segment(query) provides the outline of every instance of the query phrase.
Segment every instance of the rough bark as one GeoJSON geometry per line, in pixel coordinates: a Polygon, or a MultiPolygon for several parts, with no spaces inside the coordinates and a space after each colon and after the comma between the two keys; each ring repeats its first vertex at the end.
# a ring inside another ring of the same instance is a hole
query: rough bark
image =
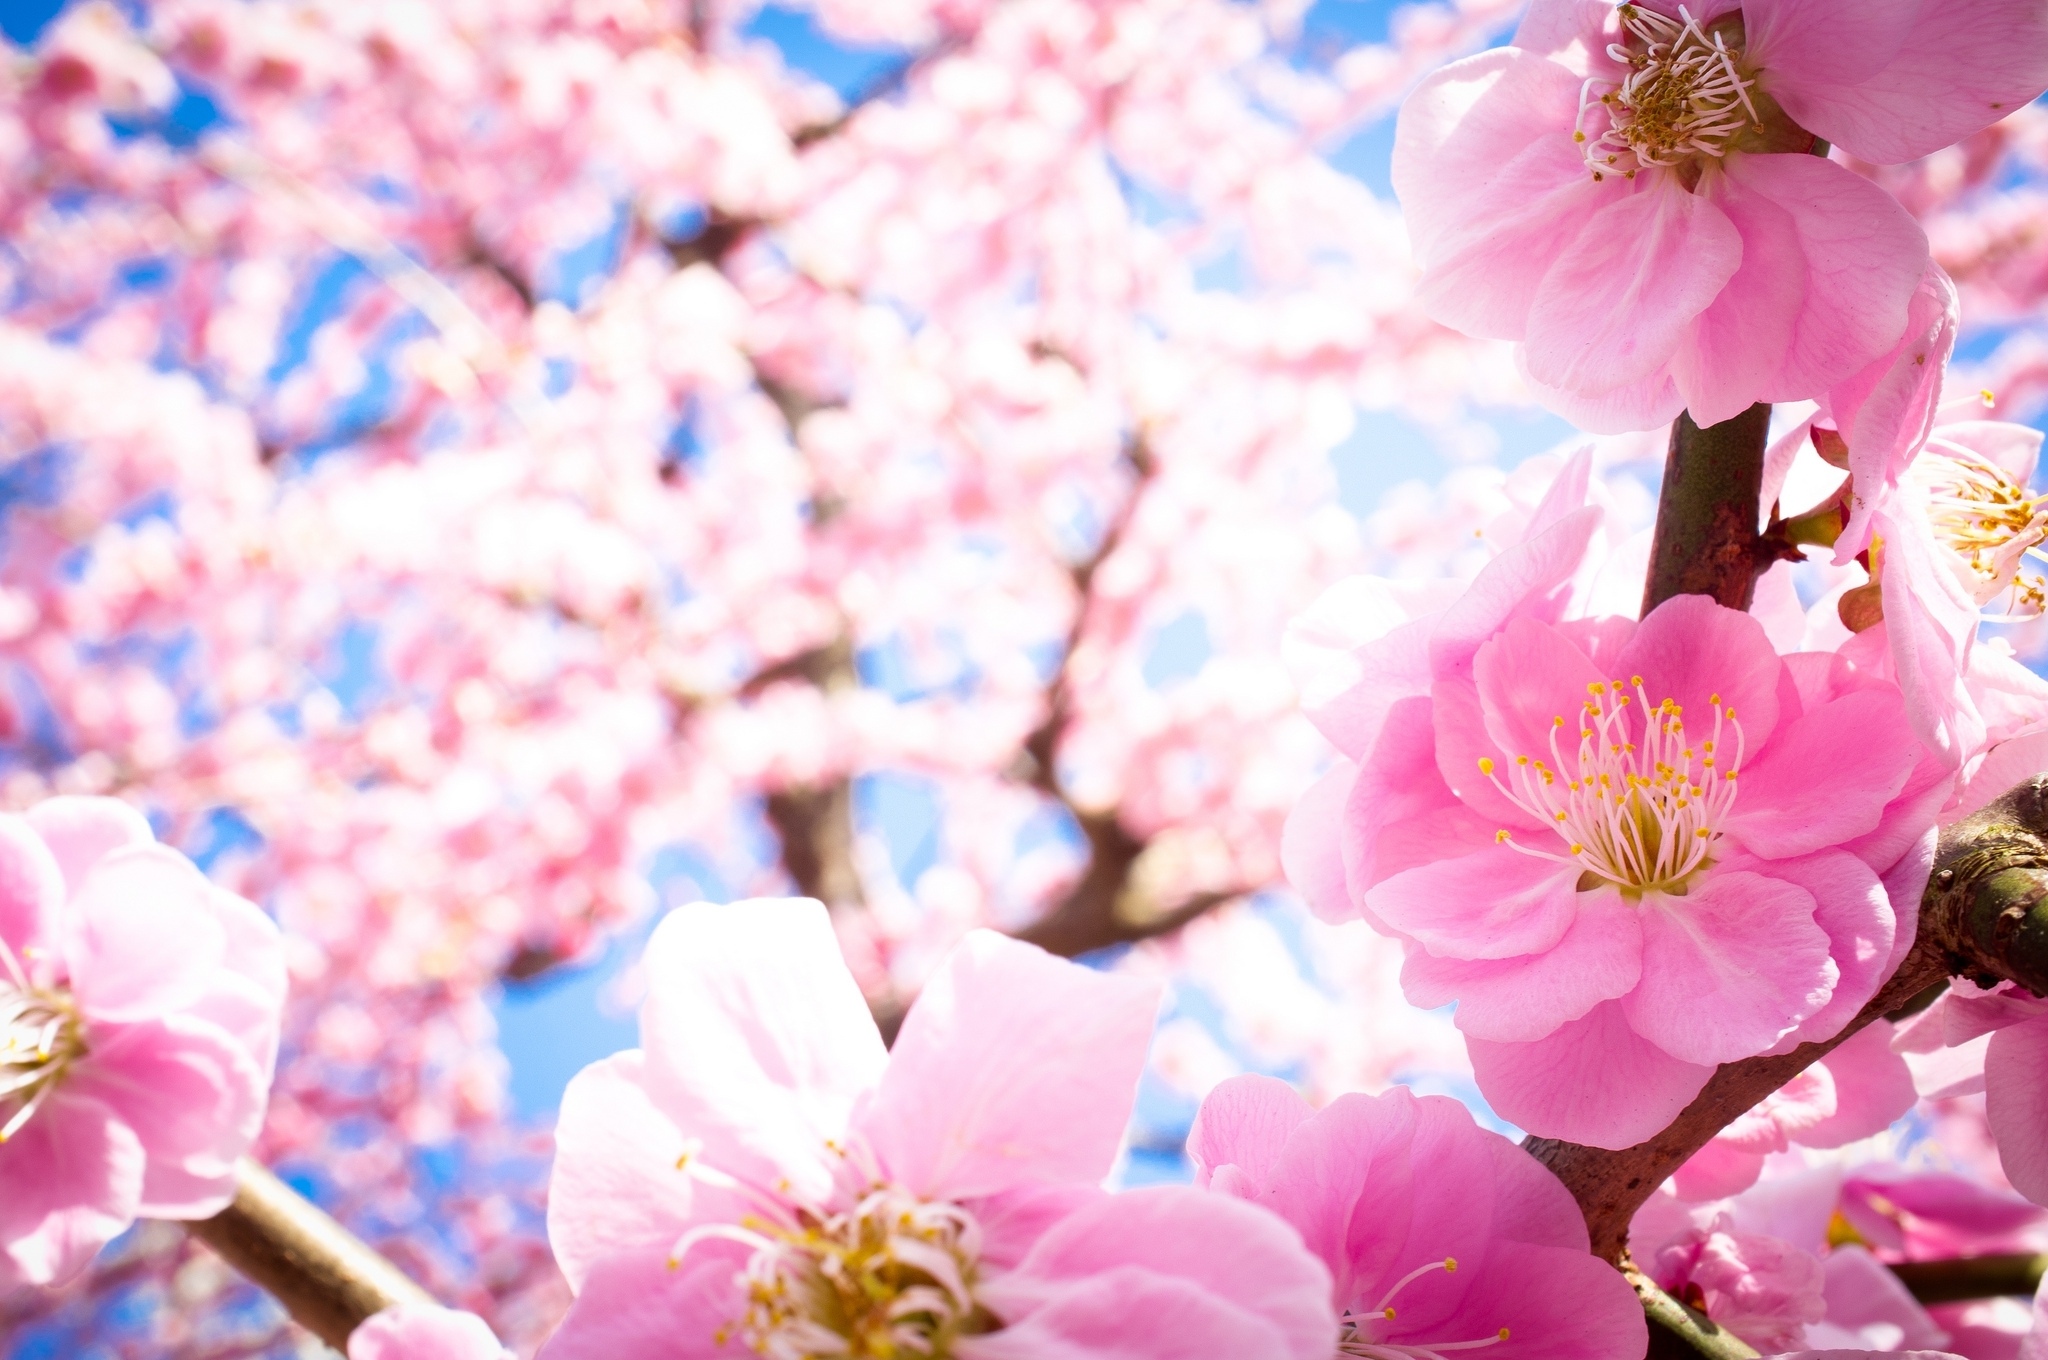
{"type": "Polygon", "coordinates": [[[1731,420],[1702,429],[1683,413],[1672,427],[1642,609],[1644,615],[1675,594],[1705,594],[1730,608],[1748,609],[1758,572],[1776,555],[1759,534],[1762,471],[1771,408],[1761,402],[1731,420]]]}
{"type": "Polygon", "coordinates": [[[293,1320],[337,1350],[345,1351],[349,1335],[366,1319],[390,1306],[434,1303],[432,1297],[388,1261],[258,1163],[245,1157],[238,1163],[236,1199],[219,1216],[187,1225],[188,1231],[240,1273],[279,1300],[293,1320]]]}

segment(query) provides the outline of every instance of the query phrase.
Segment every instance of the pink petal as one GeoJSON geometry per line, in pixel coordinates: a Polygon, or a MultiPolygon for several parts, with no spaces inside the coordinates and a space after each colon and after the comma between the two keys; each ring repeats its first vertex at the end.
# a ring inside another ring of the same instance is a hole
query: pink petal
{"type": "Polygon", "coordinates": [[[509,1354],[482,1319],[471,1313],[433,1306],[411,1305],[386,1309],[360,1324],[348,1338],[347,1360],[509,1360],[509,1354]]]}
{"type": "Polygon", "coordinates": [[[745,1313],[746,1301],[737,1281],[750,1252],[742,1244],[716,1239],[698,1243],[680,1264],[672,1266],[666,1249],[621,1252],[596,1262],[559,1326],[540,1350],[540,1360],[632,1360],[636,1357],[659,1357],[663,1360],[743,1360],[755,1354],[736,1336],[721,1345],[716,1335],[745,1313]]]}
{"type": "Polygon", "coordinates": [[[1743,251],[1741,235],[1718,206],[1682,188],[1673,175],[1652,171],[1637,182],[1637,192],[1610,200],[1586,220],[1575,238],[1556,253],[1529,308],[1524,353],[1530,374],[1543,384],[1591,394],[1606,393],[1652,375],[1669,363],[1690,327],[1736,273],[1743,251]]]}
{"type": "Polygon", "coordinates": [[[2002,1167],[2013,1188],[2038,1204],[2048,1204],[2048,1140],[2041,1131],[2048,1128],[2048,1018],[1999,1030],[1991,1039],[1985,1063],[1987,1122],[1998,1146],[2002,1167]]]}
{"type": "MultiPolygon", "coordinates": [[[[1644,619],[1615,663],[1615,677],[1634,690],[1637,675],[1651,706],[1670,698],[1679,704],[1686,732],[1694,740],[1712,739],[1717,713],[1724,723],[1740,722],[1747,751],[1755,753],[1769,741],[1778,724],[1778,692],[1781,664],[1760,623],[1746,613],[1726,608],[1706,596],[1686,594],[1664,601],[1644,619]]],[[[1727,733],[1719,745],[1725,750],[1735,746],[1727,733]]],[[[1748,772],[1742,771],[1743,791],[1746,795],[1748,772]]]]}
{"type": "Polygon", "coordinates": [[[1874,1323],[1887,1325],[1897,1337],[1896,1347],[1932,1348],[1945,1346],[1950,1340],[1897,1276],[1864,1247],[1853,1243],[1833,1248],[1822,1264],[1827,1277],[1823,1292],[1827,1307],[1827,1324],[1854,1331],[1874,1323]]]}
{"type": "Polygon", "coordinates": [[[1344,810],[1359,772],[1356,766],[1341,760],[1301,796],[1288,815],[1282,831],[1281,860],[1287,880],[1322,920],[1338,925],[1358,916],[1347,885],[1342,847],[1345,830],[1344,810]]]}
{"type": "Polygon", "coordinates": [[[1455,1319],[1427,1334],[1413,1332],[1419,1345],[1435,1339],[1482,1340],[1506,1326],[1510,1339],[1487,1350],[1502,1360],[1637,1360],[1646,1353],[1650,1338],[1641,1303],[1616,1269],[1588,1252],[1504,1242],[1489,1252],[1485,1284],[1455,1319]]]}
{"type": "Polygon", "coordinates": [[[68,895],[76,896],[92,866],[118,849],[154,843],[154,836],[146,818],[131,805],[113,798],[67,795],[45,800],[23,814],[56,858],[64,874],[68,895]]]}
{"type": "Polygon", "coordinates": [[[1603,0],[1532,0],[1516,30],[1512,44],[1521,49],[1547,55],[1560,52],[1573,46],[1597,42],[1602,39],[1604,26],[1612,14],[1614,8],[1603,0]]]}
{"type": "Polygon", "coordinates": [[[1938,265],[1929,263],[1909,303],[1906,331],[1893,349],[1829,390],[1823,403],[1848,445],[1853,487],[1850,519],[1836,542],[1835,564],[1846,565],[1869,546],[1873,515],[1888,503],[1893,489],[1932,428],[1959,320],[1959,305],[1954,284],[1938,265]]]}
{"type": "Polygon", "coordinates": [[[1457,597],[1455,582],[1406,582],[1374,577],[1351,577],[1330,588],[1287,626],[1281,652],[1301,697],[1302,710],[1333,745],[1353,760],[1362,760],[1378,736],[1390,705],[1403,697],[1427,693],[1429,682],[1427,642],[1435,614],[1457,597]]]}
{"type": "Polygon", "coordinates": [[[1877,74],[1899,54],[1910,29],[1914,6],[1906,4],[1875,4],[1854,0],[1746,0],[1742,7],[1745,47],[1749,58],[1768,73],[1764,82],[1773,95],[1783,98],[1783,90],[1865,79],[1877,74]]]}
{"type": "Polygon", "coordinates": [[[1355,915],[1372,919],[1359,903],[1362,895],[1383,880],[1416,865],[1488,843],[1499,825],[1456,797],[1437,768],[1440,755],[1433,730],[1440,711],[1435,699],[1402,700],[1355,780],[1341,814],[1340,841],[1343,868],[1355,915]]]}
{"type": "MultiPolygon", "coordinates": [[[[1797,304],[1795,326],[1781,361],[1756,391],[1763,400],[1781,402],[1816,398],[1885,354],[1908,329],[1910,303],[1929,263],[1929,246],[1920,225],[1883,189],[1840,165],[1812,155],[1766,154],[1729,157],[1726,163],[1727,212],[1745,229],[1744,210],[1761,214],[1766,203],[1782,215],[1794,238],[1785,246],[1801,264],[1803,276],[1793,295],[1797,304]]],[[[1752,248],[1780,248],[1776,235],[1751,237],[1752,248]]]]}
{"type": "Polygon", "coordinates": [[[61,869],[48,847],[24,817],[0,813],[0,939],[24,967],[23,953],[53,937],[66,895],[61,869]]]}
{"type": "Polygon", "coordinates": [[[1984,743],[1986,724],[1966,684],[1979,616],[1979,607],[1945,565],[1934,560],[1932,535],[1916,505],[1895,501],[1873,518],[1873,527],[1883,539],[1884,555],[1880,584],[1885,616],[1883,627],[1892,652],[1893,666],[1913,732],[1952,770],[1984,743]]]}
{"type": "Polygon", "coordinates": [[[1195,1167],[1195,1184],[1207,1188],[1215,1169],[1233,1165],[1255,1186],[1263,1186],[1292,1133],[1315,1112],[1289,1084],[1268,1076],[1247,1073],[1229,1079],[1212,1089],[1199,1108],[1185,1148],[1195,1167]]]}
{"type": "Polygon", "coordinates": [[[44,1285],[61,1283],[85,1268],[102,1246],[127,1228],[136,1219],[144,1172],[144,1154],[135,1132],[99,1103],[61,1089],[8,1141],[0,1144],[0,1285],[22,1282],[44,1285]]]}
{"type": "Polygon", "coordinates": [[[1156,1187],[1100,1197],[1047,1232],[1013,1274],[989,1281],[982,1295],[1009,1327],[961,1347],[962,1360],[1033,1360],[1061,1356],[1109,1359],[1257,1355],[1289,1360],[1326,1360],[1337,1332],[1329,1273],[1280,1217],[1231,1197],[1180,1187],[1156,1187]],[[1158,1310],[1134,1304],[1150,1297],[1185,1309],[1187,1327],[1158,1310]]]}
{"type": "Polygon", "coordinates": [[[1796,1141],[1810,1148],[1834,1148],[1882,1132],[1913,1107],[1917,1099],[1912,1073],[1901,1056],[1891,1050],[1892,1025],[1881,1020],[1866,1026],[1821,1061],[1833,1076],[1836,1094],[1835,1113],[1799,1132],[1796,1141]]]}
{"type": "Polygon", "coordinates": [[[1632,1030],[1619,1002],[1607,1002],[1544,1039],[1526,1044],[1499,1044],[1467,1037],[1467,1047],[1481,1091],[1497,1114],[1532,1133],[1616,1150],[1635,1145],[1665,1128],[1702,1088],[1714,1069],[1678,1060],[1632,1030]]]}
{"type": "Polygon", "coordinates": [[[1518,346],[1517,361],[1521,375],[1540,403],[1575,427],[1594,434],[1628,434],[1669,425],[1687,406],[1670,365],[1606,391],[1594,393],[1543,383],[1529,372],[1525,355],[1518,346]]]}
{"type": "Polygon", "coordinates": [[[1474,676],[1495,761],[1503,781],[1513,787],[1508,775],[1518,756],[1547,762],[1557,769],[1577,750],[1577,719],[1590,685],[1604,678],[1585,653],[1557,629],[1529,617],[1517,617],[1478,651],[1474,661],[1474,676]],[[1560,757],[1558,735],[1566,734],[1560,757]]]}
{"type": "Polygon", "coordinates": [[[1832,1038],[1865,1004],[1893,971],[1897,917],[1884,884],[1859,858],[1840,851],[1820,851],[1810,856],[1769,862],[1728,860],[1729,867],[1746,867],[1795,884],[1812,895],[1816,904],[1813,921],[1828,935],[1830,954],[1840,974],[1827,1003],[1805,1020],[1780,1045],[1785,1052],[1799,1043],[1832,1038]]]}
{"type": "Polygon", "coordinates": [[[206,990],[183,1014],[210,1022],[229,1033],[244,1049],[268,1085],[275,1066],[281,1014],[288,989],[282,937],[275,923],[253,904],[215,886],[207,902],[226,939],[222,964],[209,979],[206,990]]]}
{"type": "MultiPolygon", "coordinates": [[[[1557,839],[1553,822],[1509,797],[1517,764],[1490,729],[1495,725],[1473,681],[1453,679],[1440,681],[1433,687],[1428,714],[1437,781],[1454,795],[1458,803],[1481,819],[1486,836],[1505,828],[1520,831],[1530,844],[1547,844],[1557,839]]],[[[1386,739],[1418,744],[1425,738],[1411,727],[1390,730],[1386,739]]],[[[1527,697],[1532,707],[1543,699],[1540,693],[1527,697]]],[[[1410,780],[1417,793],[1429,784],[1410,780]]],[[[1540,759],[1544,748],[1539,748],[1530,755],[1540,759]]]]}
{"type": "Polygon", "coordinates": [[[215,889],[189,861],[170,848],[152,844],[119,849],[96,861],[74,889],[65,952],[72,989],[85,1016],[96,1021],[121,1022],[146,1019],[189,1007],[203,996],[225,957],[228,937],[210,902],[215,889]]]}
{"type": "Polygon", "coordinates": [[[1391,174],[1423,276],[1418,296],[1431,318],[1468,334],[1520,340],[1548,268],[1593,215],[1628,192],[1620,180],[1596,184],[1568,135],[1577,115],[1580,79],[1560,64],[1512,48],[1489,51],[1452,64],[1428,76],[1403,103],[1397,124],[1391,174]]]}
{"type": "Polygon", "coordinates": [[[1919,756],[1918,744],[1906,722],[1903,704],[1895,693],[1867,689],[1809,709],[1761,749],[1752,742],[1740,771],[1735,803],[1723,830],[1743,847],[1766,858],[1787,858],[1842,844],[1876,828],[1889,800],[1902,789],[1919,756]]]}
{"type": "Polygon", "coordinates": [[[1766,1152],[1746,1150],[1720,1137],[1708,1143],[1683,1164],[1672,1177],[1672,1185],[1679,1197],[1689,1201],[1705,1201],[1735,1196],[1757,1183],[1766,1159],[1766,1152]]]}
{"type": "Polygon", "coordinates": [[[821,1197],[831,1188],[826,1142],[844,1137],[856,1099],[873,1087],[887,1058],[879,1033],[845,964],[822,904],[802,899],[759,899],[726,906],[701,903],[675,909],[654,929],[644,957],[649,992],[640,1017],[645,1054],[644,1087],[656,1107],[681,1129],[717,1148],[728,1163],[718,1169],[765,1186],[787,1177],[804,1196],[821,1197]]]}
{"type": "Polygon", "coordinates": [[[700,1155],[715,1172],[717,1153],[692,1148],[685,1134],[656,1109],[644,1089],[644,1056],[629,1050],[587,1066],[571,1080],[564,1093],[555,1133],[555,1152],[547,1199],[547,1238],[572,1290],[579,1290],[598,1263],[612,1255],[669,1248],[698,1217],[699,1206],[711,1210],[708,1216],[736,1221],[744,1210],[720,1214],[718,1210],[739,1208],[724,1189],[696,1182],[680,1168],[686,1153],[700,1155]]]}
{"type": "Polygon", "coordinates": [[[150,1217],[185,1219],[208,1217],[226,1207],[233,1194],[234,1163],[250,1146],[260,1128],[267,1101],[268,1080],[234,1038],[210,1023],[179,1014],[120,1026],[94,1026],[89,1033],[90,1053],[66,1078],[66,1087],[105,1106],[138,1135],[148,1161],[138,1211],[150,1217]]]}
{"type": "Polygon", "coordinates": [[[1932,442],[1939,451],[1960,450],[2002,470],[2019,485],[2026,486],[2033,480],[2044,440],[2044,432],[2029,426],[1994,420],[1969,420],[1944,423],[1937,427],[1932,442]]]}
{"type": "Polygon", "coordinates": [[[911,1008],[872,1101],[854,1123],[892,1180],[920,1196],[963,1199],[1026,1186],[1100,1182],[1114,1163],[1143,1069],[1162,992],[1154,980],[1095,971],[985,929],[965,936],[911,1008]]]}
{"type": "Polygon", "coordinates": [[[1742,236],[1741,265],[1683,338],[1673,356],[1670,371],[1694,421],[1703,427],[1726,421],[1766,396],[1783,368],[1805,300],[1809,269],[1792,212],[1768,196],[1756,192],[1734,174],[1737,167],[1754,160],[1792,159],[1778,156],[1729,156],[1718,169],[1709,167],[1697,191],[1721,210],[1742,236]]]}
{"type": "Polygon", "coordinates": [[[1620,1003],[1633,1027],[1648,1041],[1683,1061],[1712,1065],[1765,1052],[1799,1021],[1825,1003],[1838,977],[1826,935],[1814,921],[1815,899],[1801,887],[1757,872],[1709,871],[1682,899],[1651,892],[1643,898],[1643,975],[1641,985],[1620,1003]]]}
{"type": "MultiPolygon", "coordinates": [[[[1892,60],[1872,74],[1843,78],[1807,78],[1797,66],[1772,72],[1769,89],[1798,123],[1856,157],[1885,164],[1914,160],[1952,144],[2014,111],[2048,89],[2048,12],[2032,0],[1943,0],[1913,7],[1914,20],[1892,60]]],[[[1851,19],[1814,40],[1814,47],[1839,43],[1877,7],[1857,7],[1851,19]]],[[[1792,43],[1771,55],[1781,62],[1791,58],[1792,43]]]]}
{"type": "Polygon", "coordinates": [[[1471,961],[1437,958],[1419,949],[1410,949],[1401,974],[1402,991],[1413,1006],[1432,1008],[1457,1001],[1456,1025],[1466,1035],[1505,1043],[1539,1040],[1566,1022],[1580,1018],[1599,1003],[1626,995],[1639,981],[1642,957],[1642,936],[1637,912],[1613,889],[1579,893],[1577,914],[1567,933],[1548,951],[1512,959],[1471,961]]]}
{"type": "Polygon", "coordinates": [[[1577,866],[1534,857],[1499,844],[1459,858],[1442,860],[1403,872],[1375,886],[1366,896],[1367,907],[1393,930],[1444,958],[1503,959],[1544,952],[1555,946],[1571,926],[1578,910],[1577,866]]]}
{"type": "Polygon", "coordinates": [[[1475,652],[1516,613],[1536,611],[1570,581],[1584,561],[1594,533],[1604,516],[1598,506],[1587,506],[1562,517],[1549,528],[1503,552],[1479,571],[1463,595],[1443,612],[1430,639],[1431,672],[1437,679],[1469,677],[1475,652]]]}

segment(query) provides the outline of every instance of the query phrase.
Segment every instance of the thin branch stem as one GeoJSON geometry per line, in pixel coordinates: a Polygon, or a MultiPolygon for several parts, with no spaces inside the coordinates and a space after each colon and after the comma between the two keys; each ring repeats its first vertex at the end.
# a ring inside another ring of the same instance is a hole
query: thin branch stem
{"type": "Polygon", "coordinates": [[[1689,1357],[1705,1357],[1709,1360],[1756,1360],[1760,1353],[1698,1312],[1668,1295],[1631,1263],[1622,1264],[1623,1274],[1638,1296],[1650,1325],[1648,1360],[1685,1360],[1689,1357]]]}
{"type": "Polygon", "coordinates": [[[1942,1260],[1893,1263],[1889,1268],[1922,1304],[1937,1304],[2009,1296],[2032,1296],[2039,1288],[2048,1265],[2048,1254],[2014,1253],[1942,1260]]]}
{"type": "Polygon", "coordinates": [[[345,1351],[350,1334],[366,1319],[391,1306],[433,1304],[433,1298],[382,1256],[255,1161],[245,1157],[238,1162],[236,1196],[228,1208],[213,1218],[187,1224],[188,1232],[283,1305],[293,1320],[334,1348],[345,1351]]]}
{"type": "Polygon", "coordinates": [[[1760,402],[1730,420],[1702,429],[1685,412],[1672,428],[1642,610],[1645,615],[1676,594],[1705,594],[1730,608],[1748,609],[1757,575],[1771,560],[1759,535],[1761,486],[1771,407],[1760,402]]]}

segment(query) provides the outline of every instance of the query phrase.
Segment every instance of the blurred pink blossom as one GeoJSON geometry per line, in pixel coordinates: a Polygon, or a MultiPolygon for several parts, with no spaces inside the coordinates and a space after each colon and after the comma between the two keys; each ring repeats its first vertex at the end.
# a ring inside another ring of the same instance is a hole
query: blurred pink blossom
{"type": "Polygon", "coordinates": [[[100,1247],[140,1216],[192,1219],[212,1216],[232,1198],[235,1161],[250,1145],[262,1121],[286,987],[277,928],[256,907],[210,884],[185,857],[156,843],[144,818],[114,799],[69,797],[44,801],[22,815],[0,815],[0,1172],[0,1282],[59,1282],[83,1268],[100,1247]]]}
{"type": "Polygon", "coordinates": [[[1648,429],[1688,410],[1702,426],[1727,420],[1755,402],[1813,399],[1879,358],[1907,330],[1909,301],[1929,260],[1925,234],[1888,194],[1840,165],[1810,154],[1817,137],[1872,161],[1906,161],[1935,150],[2027,103],[2048,83],[2048,17],[1985,0],[1943,5],[1713,1],[1699,8],[1536,0],[1510,47],[1464,59],[1428,77],[1403,106],[1393,171],[1423,270],[1422,299],[1434,318],[1473,334],[1516,340],[1530,380],[1551,405],[1590,430],[1648,429]]]}
{"type": "Polygon", "coordinates": [[[680,1344],[709,1353],[744,1347],[791,1360],[829,1348],[946,1350],[970,1360],[1168,1355],[1204,1350],[1321,1360],[1335,1331],[1327,1273],[1277,1216],[1192,1189],[1162,1188],[1109,1196],[1098,1187],[1115,1157],[1159,1002],[1152,983],[1093,972],[991,932],[973,932],[954,950],[913,1007],[893,1050],[885,1052],[818,903],[793,900],[678,908],[657,927],[648,949],[643,1051],[626,1052],[584,1070],[565,1097],[549,1209],[550,1237],[578,1298],[544,1353],[556,1360],[657,1353],[680,1344]]]}
{"type": "Polygon", "coordinates": [[[1637,1360],[1648,1340],[1641,1305],[1617,1271],[1590,1254],[1583,1214],[1559,1181],[1505,1138],[1477,1126],[1464,1106],[1442,1096],[1416,1097],[1400,1086],[1376,1097],[1350,1093],[1317,1112],[1284,1082],[1249,1074],[1226,1081],[1205,1099],[1187,1144],[1200,1186],[1269,1208],[1294,1226],[1331,1272],[1340,1327],[1337,1354],[1389,1360],[1481,1347],[1503,1358],[1568,1355],[1578,1360],[1637,1360]]]}
{"type": "Polygon", "coordinates": [[[473,1314],[440,1307],[409,1305],[383,1310],[357,1326],[348,1339],[347,1360],[511,1360],[511,1354],[499,1342],[486,1323],[473,1314]]]}

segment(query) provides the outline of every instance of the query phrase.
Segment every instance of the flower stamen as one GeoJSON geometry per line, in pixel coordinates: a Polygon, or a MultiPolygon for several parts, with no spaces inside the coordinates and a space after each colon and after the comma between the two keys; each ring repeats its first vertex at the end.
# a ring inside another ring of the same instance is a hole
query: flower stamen
{"type": "Polygon", "coordinates": [[[1677,167],[1702,156],[1720,159],[1740,133],[1762,129],[1762,118],[1750,93],[1756,82],[1742,74],[1740,48],[1731,48],[1719,29],[1710,33],[1681,6],[1678,20],[1626,2],[1617,9],[1627,39],[1607,46],[1608,57],[1629,70],[1618,86],[1592,98],[1593,79],[1583,85],[1573,139],[1584,146],[1585,161],[1597,182],[1612,170],[1632,179],[1644,167],[1677,167]],[[1609,111],[1609,126],[1596,137],[1587,131],[1588,114],[1596,103],[1609,111]]]}
{"type": "Polygon", "coordinates": [[[1481,758],[1480,771],[1503,796],[1540,823],[1553,827],[1568,849],[1565,853],[1521,843],[1509,829],[1497,832],[1496,840],[1522,853],[1583,867],[1584,872],[1630,892],[1678,890],[1689,876],[1707,864],[1734,801],[1744,751],[1741,726],[1734,711],[1713,694],[1713,736],[1696,747],[1689,743],[1682,707],[1669,697],[1652,706],[1638,675],[1626,687],[1619,681],[1593,682],[1580,714],[1577,749],[1568,757],[1558,735],[1567,729],[1561,715],[1552,720],[1547,760],[1524,754],[1513,758],[1510,784],[1498,777],[1494,760],[1481,758]]]}

